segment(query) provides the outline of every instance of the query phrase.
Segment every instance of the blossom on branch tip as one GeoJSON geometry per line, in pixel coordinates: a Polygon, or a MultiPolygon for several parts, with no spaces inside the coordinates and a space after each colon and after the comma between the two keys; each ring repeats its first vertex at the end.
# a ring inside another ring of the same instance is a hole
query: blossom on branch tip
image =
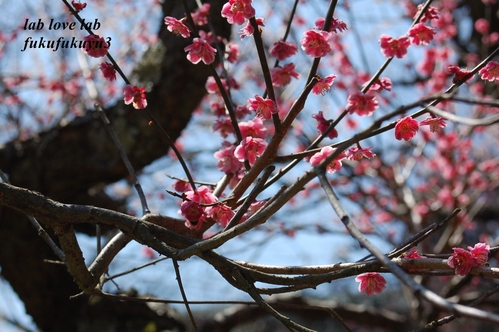
{"type": "Polygon", "coordinates": [[[446,127],[446,124],[444,119],[440,117],[430,117],[420,122],[419,125],[422,126],[429,125],[430,127],[430,131],[433,133],[438,132],[442,132],[444,127],[446,127]]]}
{"type": "Polygon", "coordinates": [[[464,249],[460,248],[453,248],[454,252],[448,259],[448,264],[451,268],[455,268],[455,273],[463,276],[467,275],[471,270],[474,265],[474,258],[470,252],[464,249]]]}
{"type": "Polygon", "coordinates": [[[190,31],[188,27],[182,22],[174,17],[167,16],[164,18],[164,22],[167,27],[168,30],[173,33],[177,35],[181,35],[184,38],[188,38],[190,35],[190,31]]]}
{"type": "Polygon", "coordinates": [[[403,138],[406,142],[410,140],[415,136],[419,129],[419,124],[416,120],[409,116],[407,116],[399,120],[395,126],[395,136],[397,140],[402,140],[403,138]]]}
{"type": "Polygon", "coordinates": [[[293,42],[286,42],[282,40],[277,41],[279,42],[274,43],[274,44],[270,49],[269,51],[271,55],[281,61],[296,54],[298,51],[296,44],[293,42]]]}
{"type": "Polygon", "coordinates": [[[434,29],[423,24],[423,23],[419,23],[415,25],[408,31],[408,36],[409,36],[412,43],[412,44],[417,45],[427,45],[433,40],[434,36],[436,33],[434,29]]]}
{"type": "Polygon", "coordinates": [[[187,59],[194,64],[196,64],[202,61],[207,65],[208,65],[214,62],[215,58],[216,49],[211,46],[207,41],[201,38],[194,38],[192,44],[184,48],[184,51],[188,52],[187,59]]]}
{"type": "Polygon", "coordinates": [[[379,43],[381,47],[381,52],[388,58],[395,57],[399,58],[403,58],[407,53],[407,48],[411,45],[408,37],[404,36],[397,38],[393,38],[385,34],[382,34],[379,40],[379,43]]]}
{"type": "Polygon", "coordinates": [[[365,94],[361,92],[356,92],[356,93],[349,95],[347,102],[346,109],[351,114],[355,113],[361,116],[368,116],[372,114],[378,107],[378,102],[374,95],[369,94],[365,94]]]}
{"type": "Polygon", "coordinates": [[[106,62],[102,62],[99,67],[101,71],[102,76],[108,80],[112,81],[116,80],[116,71],[114,68],[113,64],[106,62]]]}
{"type": "Polygon", "coordinates": [[[126,105],[133,103],[133,107],[136,109],[143,109],[147,106],[147,102],[145,92],[145,88],[140,88],[136,86],[128,85],[127,84],[124,88],[124,101],[126,105]]]}
{"type": "Polygon", "coordinates": [[[276,67],[272,69],[271,70],[271,74],[272,82],[275,87],[281,87],[285,86],[291,82],[291,78],[293,77],[297,79],[301,76],[299,73],[295,71],[296,66],[292,63],[288,63],[283,67],[276,67]]]}
{"type": "Polygon", "coordinates": [[[313,86],[312,91],[315,95],[319,95],[319,94],[323,95],[330,90],[334,82],[334,79],[338,76],[336,75],[332,74],[322,78],[319,78],[318,82],[313,86]]]}
{"type": "Polygon", "coordinates": [[[301,41],[301,47],[305,52],[308,55],[316,58],[325,56],[331,51],[331,47],[328,41],[329,37],[329,33],[324,31],[309,30],[304,32],[304,37],[301,41]]]}
{"type": "Polygon", "coordinates": [[[221,12],[221,16],[227,19],[229,24],[236,24],[240,25],[244,23],[245,19],[249,19],[255,16],[255,9],[251,6],[252,0],[229,0],[222,8],[221,12]]]}
{"type": "Polygon", "coordinates": [[[496,81],[496,83],[499,83],[499,62],[493,61],[491,61],[487,63],[487,65],[479,70],[479,76],[480,74],[482,80],[486,80],[492,82],[496,81]]]}
{"type": "Polygon", "coordinates": [[[262,155],[268,143],[264,139],[249,137],[245,137],[241,142],[236,148],[234,152],[235,157],[240,161],[243,162],[247,159],[251,165],[253,165],[258,157],[262,155]]]}
{"type": "Polygon", "coordinates": [[[364,292],[369,296],[373,294],[380,294],[386,287],[386,281],[384,277],[380,273],[374,272],[367,272],[369,273],[364,273],[357,276],[354,280],[360,283],[358,289],[359,292],[364,292]]]}
{"type": "Polygon", "coordinates": [[[88,55],[96,58],[105,56],[108,52],[109,45],[110,44],[106,43],[105,39],[99,36],[100,35],[89,35],[83,38],[84,40],[82,51],[88,55]]]}
{"type": "Polygon", "coordinates": [[[249,104],[250,109],[254,110],[257,114],[257,115],[262,117],[263,119],[267,120],[271,119],[272,115],[278,112],[277,108],[274,102],[270,99],[265,99],[257,95],[256,94],[254,99],[252,98],[248,99],[250,106],[249,104]]]}

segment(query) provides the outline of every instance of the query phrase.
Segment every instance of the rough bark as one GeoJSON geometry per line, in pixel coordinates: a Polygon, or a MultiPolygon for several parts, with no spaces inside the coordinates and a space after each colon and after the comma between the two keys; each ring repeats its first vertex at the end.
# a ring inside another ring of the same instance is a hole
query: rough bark
{"type": "MultiPolygon", "coordinates": [[[[128,173],[100,119],[90,109],[86,115],[63,127],[54,128],[26,141],[12,141],[0,148],[0,169],[7,173],[12,184],[38,191],[52,198],[68,203],[90,204],[105,207],[117,208],[113,202],[101,200],[89,194],[89,190],[127,177],[128,173]]],[[[63,265],[45,263],[45,259],[56,260],[55,256],[39,236],[24,216],[4,207],[0,207],[0,263],[3,277],[9,282],[26,306],[27,311],[42,331],[76,331],[78,318],[88,300],[83,297],[71,301],[69,297],[80,292],[63,265]]],[[[205,93],[204,85],[209,74],[209,68],[203,65],[193,65],[187,61],[183,49],[189,41],[173,35],[166,30],[166,26],[160,21],[159,36],[160,42],[149,49],[132,76],[132,80],[153,86],[147,94],[148,108],[174,141],[186,126],[194,110],[205,93]]],[[[136,169],[140,169],[166,154],[169,148],[164,138],[154,126],[149,125],[150,120],[145,112],[136,110],[120,101],[105,111],[117,133],[132,164],[136,169]]],[[[230,28],[218,15],[224,0],[211,0],[213,23],[218,35],[229,38],[230,28]]],[[[182,18],[183,8],[180,1],[164,1],[163,14],[182,18]]]]}

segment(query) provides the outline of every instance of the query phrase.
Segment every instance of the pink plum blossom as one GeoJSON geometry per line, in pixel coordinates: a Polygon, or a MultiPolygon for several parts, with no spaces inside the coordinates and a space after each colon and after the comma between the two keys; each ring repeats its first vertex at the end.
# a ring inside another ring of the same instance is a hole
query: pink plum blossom
{"type": "Polygon", "coordinates": [[[496,83],[499,83],[499,62],[493,61],[491,61],[487,63],[487,65],[479,70],[479,76],[480,74],[482,80],[486,80],[492,82],[496,81],[496,83]]]}
{"type": "Polygon", "coordinates": [[[247,19],[251,18],[255,16],[255,9],[251,6],[252,0],[230,0],[222,7],[221,16],[226,18],[229,24],[236,24],[240,25],[244,23],[246,18],[247,19]]]}
{"type": "Polygon", "coordinates": [[[478,243],[473,247],[468,247],[472,256],[474,259],[474,266],[481,266],[486,264],[488,260],[488,258],[490,251],[490,247],[488,244],[482,243],[478,243]]]}
{"type": "Polygon", "coordinates": [[[272,115],[278,112],[277,108],[274,102],[270,99],[265,99],[257,95],[256,94],[254,99],[251,98],[247,101],[249,101],[249,107],[256,112],[259,117],[260,115],[263,119],[267,120],[271,119],[272,115]]]}
{"type": "Polygon", "coordinates": [[[359,161],[363,158],[371,159],[372,158],[376,156],[371,150],[373,149],[372,147],[368,148],[361,148],[356,146],[349,149],[345,154],[347,159],[352,160],[359,161]]]}
{"type": "MultiPolygon", "coordinates": [[[[330,25],[329,32],[333,32],[335,33],[342,32],[348,29],[346,23],[345,23],[341,20],[333,17],[330,25]]],[[[319,30],[323,30],[324,28],[325,18],[321,17],[315,21],[315,28],[319,30]]]]}
{"type": "Polygon", "coordinates": [[[145,92],[145,88],[140,88],[136,86],[128,85],[127,84],[124,88],[124,101],[126,105],[133,103],[133,107],[136,109],[143,109],[147,106],[147,102],[145,92]]]}
{"type": "Polygon", "coordinates": [[[237,147],[231,144],[227,147],[214,153],[215,158],[219,159],[217,166],[221,171],[227,174],[233,174],[238,172],[244,165],[235,157],[234,152],[237,147]]]}
{"type": "Polygon", "coordinates": [[[322,57],[326,55],[331,51],[331,47],[328,41],[329,37],[329,33],[324,31],[308,30],[304,32],[304,37],[301,41],[301,47],[307,55],[317,58],[318,57],[322,57]]]}
{"type": "Polygon", "coordinates": [[[244,162],[244,160],[248,160],[251,166],[253,165],[258,157],[264,152],[267,145],[266,141],[260,138],[246,137],[242,141],[236,148],[234,152],[235,157],[238,158],[239,161],[244,162]]]}
{"type": "Polygon", "coordinates": [[[108,80],[112,81],[116,80],[116,71],[114,68],[113,64],[112,64],[108,62],[102,62],[99,67],[101,71],[102,76],[108,80]]]}
{"type": "MultiPolygon", "coordinates": [[[[384,78],[379,78],[375,80],[369,89],[369,91],[371,91],[380,92],[384,90],[389,91],[392,89],[393,85],[390,79],[389,78],[383,77],[384,78]]],[[[365,86],[368,84],[366,83],[364,86],[365,86]]]]}
{"type": "Polygon", "coordinates": [[[239,125],[240,130],[243,137],[245,137],[252,136],[250,137],[265,139],[267,135],[267,130],[263,124],[263,122],[261,118],[260,117],[256,117],[252,120],[251,120],[244,122],[240,122],[239,125]]]}
{"type": "Polygon", "coordinates": [[[430,131],[433,133],[438,132],[442,132],[444,127],[446,127],[446,124],[444,119],[440,117],[430,117],[420,122],[419,125],[422,126],[429,125],[430,127],[430,131]]]}
{"type": "Polygon", "coordinates": [[[229,43],[228,43],[225,48],[225,56],[224,54],[225,59],[231,63],[235,63],[238,60],[239,56],[239,48],[238,44],[232,43],[233,42],[229,43]]]}
{"type": "Polygon", "coordinates": [[[374,272],[367,272],[369,273],[364,273],[357,276],[354,280],[360,283],[358,289],[359,292],[364,292],[369,296],[373,294],[380,294],[386,287],[386,281],[384,277],[380,273],[374,272]]]}
{"type": "MultiPolygon", "coordinates": [[[[437,8],[435,7],[430,7],[432,6],[428,7],[421,18],[420,22],[427,22],[434,19],[438,19],[439,17],[439,12],[437,8]]],[[[423,8],[423,4],[419,4],[417,8],[418,10],[414,17],[415,19],[418,16],[423,8]]]]}
{"type": "Polygon", "coordinates": [[[213,194],[209,188],[203,185],[204,186],[201,186],[195,191],[192,190],[185,193],[187,199],[203,204],[210,204],[214,203],[218,201],[217,197],[213,194]]]}
{"type": "Polygon", "coordinates": [[[274,57],[281,61],[296,54],[298,51],[296,44],[293,42],[286,42],[282,40],[280,40],[274,44],[270,49],[270,54],[274,57]]]}
{"type": "Polygon", "coordinates": [[[191,201],[184,201],[181,206],[180,209],[179,213],[183,216],[188,220],[192,222],[196,222],[200,219],[204,212],[204,208],[197,202],[191,201]]]}
{"type": "MultiPolygon", "coordinates": [[[[325,132],[332,122],[332,120],[326,120],[323,115],[323,111],[319,111],[317,114],[313,114],[312,116],[317,122],[317,128],[322,135],[325,132]]],[[[336,129],[333,128],[329,133],[327,136],[328,138],[333,139],[337,137],[338,137],[338,133],[336,129]]]]}
{"type": "Polygon", "coordinates": [[[404,36],[397,38],[393,38],[383,33],[380,38],[379,43],[381,47],[381,52],[388,58],[395,57],[399,58],[403,58],[407,53],[407,48],[411,45],[408,37],[404,36]]]}
{"type": "Polygon", "coordinates": [[[314,85],[312,89],[312,93],[319,95],[319,94],[323,95],[330,90],[334,82],[334,79],[338,76],[336,75],[332,74],[322,78],[319,78],[318,82],[314,85]]]}
{"type": "Polygon", "coordinates": [[[225,205],[219,204],[221,205],[216,205],[212,207],[208,207],[206,210],[206,216],[214,220],[223,228],[225,228],[234,215],[234,211],[231,210],[231,208],[225,205]]]}
{"type": "Polygon", "coordinates": [[[167,27],[168,30],[173,33],[181,36],[184,38],[188,38],[190,35],[190,31],[188,27],[182,22],[174,17],[167,16],[164,18],[164,22],[167,27]]]}
{"type": "MultiPolygon", "coordinates": [[[[310,159],[310,163],[312,166],[316,166],[324,160],[330,155],[336,151],[337,150],[329,146],[326,146],[322,148],[320,152],[315,153],[310,159]]],[[[344,154],[342,153],[334,160],[327,165],[326,170],[329,173],[333,173],[340,170],[342,166],[342,162],[340,161],[344,158],[344,154]]]]}
{"type": "Polygon", "coordinates": [[[82,51],[88,55],[96,58],[105,56],[108,53],[109,45],[103,38],[98,35],[94,34],[95,35],[89,35],[83,38],[84,40],[82,51]]]}
{"type": "Polygon", "coordinates": [[[423,24],[423,23],[419,23],[415,25],[408,31],[408,34],[413,45],[427,45],[432,41],[434,36],[436,33],[434,29],[423,24]]]}
{"type": "Polygon", "coordinates": [[[211,5],[209,3],[205,3],[200,7],[199,7],[192,13],[191,14],[193,20],[196,25],[201,26],[208,24],[208,20],[210,15],[210,9],[211,5]]]}
{"type": "MultiPolygon", "coordinates": [[[[471,73],[471,70],[465,69],[463,69],[457,66],[453,65],[449,65],[448,67],[448,71],[453,74],[454,74],[453,83],[457,83],[469,74],[471,73]]],[[[467,82],[471,81],[474,77],[474,75],[472,75],[465,81],[467,82]]]]}
{"type": "MultiPolygon", "coordinates": [[[[241,30],[240,35],[241,40],[245,38],[246,37],[252,36],[254,33],[254,29],[249,20],[246,24],[241,30]]],[[[264,23],[264,19],[262,18],[256,18],[257,25],[260,26],[265,26],[264,23]]]]}
{"type": "Polygon", "coordinates": [[[295,71],[296,66],[292,63],[288,63],[283,67],[276,67],[272,69],[271,68],[271,73],[272,81],[273,85],[277,87],[282,87],[287,85],[291,82],[291,78],[293,77],[297,79],[300,77],[300,74],[295,71]]]}
{"type": "Polygon", "coordinates": [[[464,249],[460,248],[453,248],[454,252],[448,259],[448,264],[451,268],[455,268],[455,273],[463,276],[467,275],[471,270],[474,265],[474,258],[470,252],[464,249]]]}
{"type": "Polygon", "coordinates": [[[405,141],[409,141],[415,136],[419,129],[419,124],[416,120],[409,116],[407,116],[399,120],[395,126],[395,136],[397,140],[401,140],[404,139],[405,141]]]}
{"type": "Polygon", "coordinates": [[[85,7],[86,9],[87,3],[81,3],[78,1],[79,2],[73,1],[71,2],[76,12],[79,13],[81,11],[82,11],[85,7]]]}
{"type": "Polygon", "coordinates": [[[211,46],[206,40],[199,38],[194,38],[192,44],[184,48],[184,51],[188,52],[187,59],[194,64],[196,64],[202,61],[207,65],[214,62],[215,58],[216,49],[211,46]]]}
{"type": "Polygon", "coordinates": [[[361,92],[356,92],[356,93],[349,95],[347,102],[346,109],[351,114],[355,113],[361,116],[368,116],[372,114],[378,107],[378,102],[374,95],[369,94],[365,94],[361,92]]]}

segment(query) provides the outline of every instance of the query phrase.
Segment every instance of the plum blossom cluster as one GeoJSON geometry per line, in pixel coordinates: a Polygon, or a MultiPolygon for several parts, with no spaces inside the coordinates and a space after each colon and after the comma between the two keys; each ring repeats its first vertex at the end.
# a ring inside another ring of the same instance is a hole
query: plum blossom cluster
{"type": "MultiPolygon", "coordinates": [[[[178,213],[186,218],[185,224],[188,228],[195,229],[200,229],[204,223],[210,219],[215,220],[221,227],[225,227],[234,215],[234,213],[230,208],[223,204],[215,204],[218,200],[208,187],[204,186],[200,186],[197,190],[189,190],[184,193],[186,199],[183,202],[178,213]],[[211,204],[211,206],[205,206],[211,204]]],[[[177,189],[187,189],[185,188],[176,188],[177,189]]]]}
{"type": "MultiPolygon", "coordinates": [[[[429,7],[419,23],[410,28],[406,35],[395,38],[385,34],[381,34],[379,41],[382,54],[389,59],[393,57],[402,58],[406,56],[409,45],[429,45],[436,35],[435,29],[425,24],[439,17],[438,9],[434,7],[429,7]]],[[[417,7],[421,10],[422,7],[417,7]]]]}
{"type": "Polygon", "coordinates": [[[462,276],[466,275],[470,272],[473,267],[483,266],[487,263],[490,250],[490,246],[484,243],[478,243],[473,247],[468,246],[468,250],[461,248],[453,248],[453,253],[448,260],[448,264],[450,267],[455,269],[455,273],[462,276]]]}

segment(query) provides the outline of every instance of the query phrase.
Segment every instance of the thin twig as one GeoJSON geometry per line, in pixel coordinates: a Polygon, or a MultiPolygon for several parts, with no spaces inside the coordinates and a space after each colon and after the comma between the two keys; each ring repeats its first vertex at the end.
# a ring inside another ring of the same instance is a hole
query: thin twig
{"type": "Polygon", "coordinates": [[[119,140],[115,131],[105,113],[101,105],[95,102],[94,106],[96,110],[107,129],[123,161],[134,184],[134,186],[138,194],[142,207],[143,215],[150,213],[145,195],[138,179],[135,171],[119,140]]]}
{"type": "Polygon", "coordinates": [[[172,263],[174,267],[177,281],[181,295],[183,300],[190,319],[193,327],[196,332],[198,331],[198,327],[191,310],[185,292],[182,282],[181,276],[178,263],[176,259],[172,259],[172,263]]]}

